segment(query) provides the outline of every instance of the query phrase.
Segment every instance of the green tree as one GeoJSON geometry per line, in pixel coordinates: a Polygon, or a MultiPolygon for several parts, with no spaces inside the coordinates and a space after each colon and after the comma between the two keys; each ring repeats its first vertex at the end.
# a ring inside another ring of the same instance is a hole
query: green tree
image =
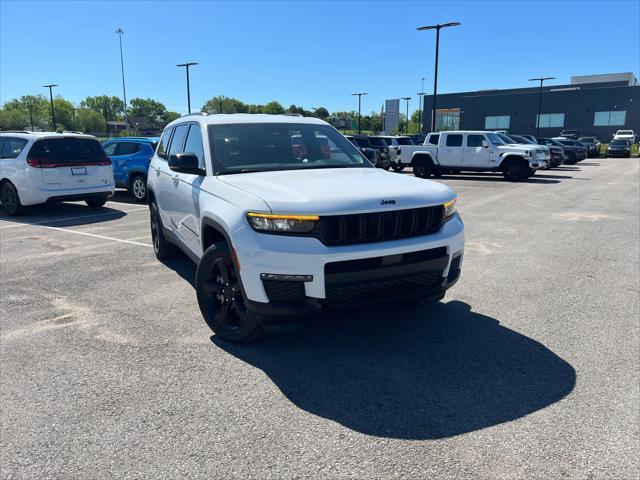
{"type": "Polygon", "coordinates": [[[18,109],[9,109],[3,108],[0,112],[0,130],[19,130],[27,128],[30,128],[29,117],[28,112],[18,109]]]}
{"type": "Polygon", "coordinates": [[[166,120],[167,110],[164,104],[155,100],[149,98],[145,99],[139,98],[133,98],[130,102],[130,106],[128,110],[128,117],[136,116],[147,117],[150,128],[158,129],[163,128],[168,123],[166,120]]]}
{"type": "Polygon", "coordinates": [[[80,105],[82,108],[91,110],[102,114],[106,120],[119,120],[123,118],[123,104],[119,97],[102,95],[100,96],[92,97],[88,97],[82,101],[80,105]]]}
{"type": "Polygon", "coordinates": [[[272,101],[263,106],[263,113],[268,114],[281,114],[285,113],[285,110],[279,102],[275,101],[272,101]]]}
{"type": "Polygon", "coordinates": [[[319,118],[324,119],[328,117],[330,115],[329,114],[328,110],[324,107],[320,107],[315,110],[315,116],[317,116],[319,118]]]}
{"type": "Polygon", "coordinates": [[[181,116],[179,113],[171,111],[167,111],[164,115],[163,120],[165,125],[177,119],[181,116]]]}
{"type": "Polygon", "coordinates": [[[66,100],[59,96],[54,99],[54,106],[56,122],[56,130],[74,130],[73,111],[74,105],[70,101],[66,100]]]}
{"type": "Polygon", "coordinates": [[[83,132],[94,134],[101,134],[105,132],[105,120],[101,113],[86,109],[77,109],[76,115],[77,129],[83,132]]]}
{"type": "Polygon", "coordinates": [[[20,127],[11,127],[14,128],[31,128],[31,119],[33,119],[33,128],[37,130],[42,130],[50,128],[50,121],[51,121],[49,100],[42,95],[26,95],[19,98],[11,100],[4,105],[2,111],[7,112],[5,119],[11,118],[16,119],[20,117],[22,113],[26,113],[28,122],[20,127]],[[31,111],[31,118],[29,118],[29,111],[31,111]],[[10,114],[8,112],[16,112],[10,114]]]}
{"type": "Polygon", "coordinates": [[[221,96],[214,97],[209,100],[202,106],[201,111],[211,114],[216,114],[223,113],[227,114],[232,113],[246,113],[248,109],[247,105],[235,98],[221,96]]]}

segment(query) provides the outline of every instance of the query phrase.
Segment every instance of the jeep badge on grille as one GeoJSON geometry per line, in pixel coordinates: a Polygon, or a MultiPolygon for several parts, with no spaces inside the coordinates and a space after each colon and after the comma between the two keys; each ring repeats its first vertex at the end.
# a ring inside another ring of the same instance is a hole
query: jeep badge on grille
{"type": "Polygon", "coordinates": [[[384,199],[379,203],[382,205],[394,205],[396,204],[396,200],[384,200],[384,199]]]}

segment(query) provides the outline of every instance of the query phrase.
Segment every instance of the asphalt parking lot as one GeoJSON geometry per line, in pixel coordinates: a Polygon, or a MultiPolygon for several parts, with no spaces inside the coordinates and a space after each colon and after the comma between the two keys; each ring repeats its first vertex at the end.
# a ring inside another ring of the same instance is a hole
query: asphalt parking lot
{"type": "Polygon", "coordinates": [[[306,323],[302,331],[268,337],[250,345],[229,345],[212,337],[199,312],[192,285],[196,268],[185,257],[166,264],[156,261],[151,247],[147,209],[120,192],[100,211],[90,211],[82,204],[63,204],[34,208],[28,216],[9,220],[0,209],[0,332],[1,478],[155,478],[390,478],[639,478],[639,277],[640,159],[630,159],[588,159],[579,164],[539,173],[527,183],[507,183],[494,174],[444,176],[439,180],[457,190],[467,241],[462,278],[441,303],[431,306],[394,305],[371,311],[326,316],[306,323]]]}

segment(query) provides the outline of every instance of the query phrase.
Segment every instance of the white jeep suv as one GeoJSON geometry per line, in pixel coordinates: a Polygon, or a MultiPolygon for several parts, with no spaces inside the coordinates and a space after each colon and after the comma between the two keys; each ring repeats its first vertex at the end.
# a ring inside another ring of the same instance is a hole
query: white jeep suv
{"type": "Polygon", "coordinates": [[[232,341],[249,341],[271,325],[290,322],[294,316],[336,307],[368,305],[383,300],[393,300],[400,306],[405,299],[439,300],[459,278],[464,245],[463,223],[456,212],[456,196],[450,188],[437,183],[394,174],[376,168],[339,132],[320,119],[278,115],[214,115],[192,114],[168,124],[149,167],[148,182],[152,238],[156,257],[164,260],[180,247],[197,265],[195,285],[200,310],[211,329],[222,338],[232,341]]]}
{"type": "Polygon", "coordinates": [[[91,207],[101,207],[114,192],[115,187],[111,161],[106,155],[98,139],[93,136],[73,133],[22,132],[0,132],[0,202],[9,216],[20,215],[24,206],[63,201],[84,200],[91,207]]]}

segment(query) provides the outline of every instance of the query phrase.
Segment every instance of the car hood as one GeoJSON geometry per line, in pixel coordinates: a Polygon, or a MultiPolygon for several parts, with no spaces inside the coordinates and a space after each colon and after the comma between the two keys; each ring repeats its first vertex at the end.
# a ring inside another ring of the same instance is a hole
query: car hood
{"type": "Polygon", "coordinates": [[[441,204],[454,198],[455,194],[449,187],[439,183],[410,176],[388,172],[374,168],[339,168],[331,169],[297,170],[261,172],[219,176],[220,181],[257,196],[266,202],[273,213],[322,214],[322,215],[397,210],[441,204]]]}

